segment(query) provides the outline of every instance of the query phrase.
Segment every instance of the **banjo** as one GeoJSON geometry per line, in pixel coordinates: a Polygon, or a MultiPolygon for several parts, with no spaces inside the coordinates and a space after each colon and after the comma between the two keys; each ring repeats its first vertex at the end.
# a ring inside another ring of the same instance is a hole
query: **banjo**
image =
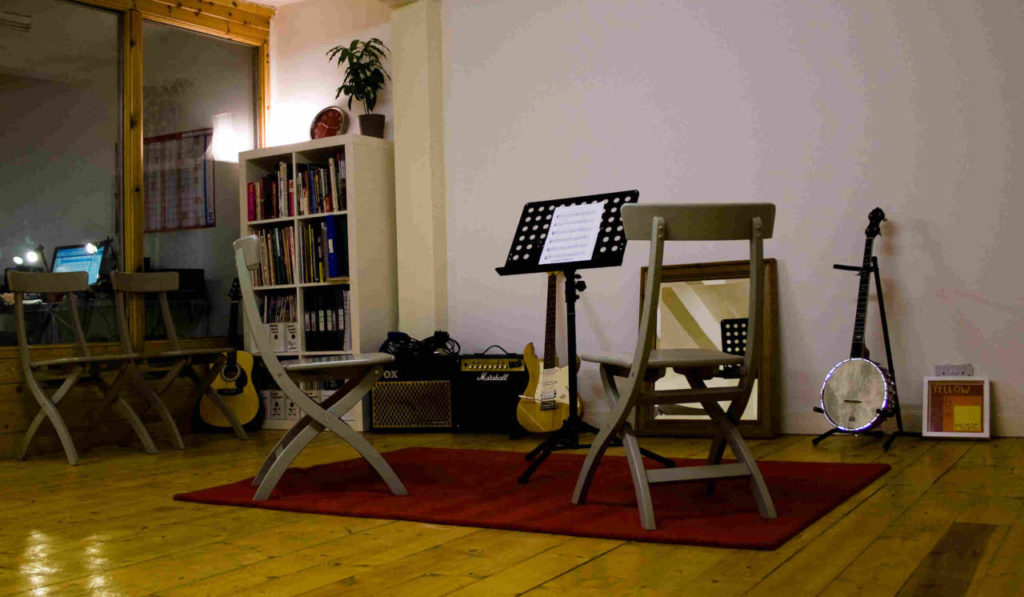
{"type": "Polygon", "coordinates": [[[869,429],[888,416],[895,389],[891,375],[886,369],[868,358],[869,354],[864,342],[864,331],[868,297],[869,280],[872,269],[872,250],[874,238],[880,234],[879,223],[885,219],[883,211],[877,207],[869,213],[869,224],[865,232],[866,238],[860,280],[853,337],[850,357],[836,364],[828,373],[821,388],[820,399],[821,409],[830,423],[841,431],[858,432],[869,429]]]}

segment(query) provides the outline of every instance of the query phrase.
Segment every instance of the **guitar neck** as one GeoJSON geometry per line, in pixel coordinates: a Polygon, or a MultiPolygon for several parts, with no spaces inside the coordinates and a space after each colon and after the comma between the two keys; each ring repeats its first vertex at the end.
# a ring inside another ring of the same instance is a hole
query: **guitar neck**
{"type": "Polygon", "coordinates": [[[871,274],[873,243],[873,236],[866,239],[858,294],[853,338],[851,346],[851,358],[862,358],[865,353],[864,333],[868,298],[869,283],[871,274]]]}
{"type": "Polygon", "coordinates": [[[552,273],[548,275],[546,320],[545,329],[545,344],[543,365],[546,370],[557,366],[557,356],[555,336],[556,318],[557,273],[552,273]]]}

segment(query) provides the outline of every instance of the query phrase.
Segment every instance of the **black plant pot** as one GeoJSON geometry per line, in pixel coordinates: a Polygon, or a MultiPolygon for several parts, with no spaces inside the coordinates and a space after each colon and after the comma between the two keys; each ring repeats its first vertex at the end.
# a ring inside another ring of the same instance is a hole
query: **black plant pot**
{"type": "Polygon", "coordinates": [[[383,138],[385,123],[385,115],[372,113],[370,114],[362,114],[358,116],[360,127],[360,134],[378,138],[383,138]]]}

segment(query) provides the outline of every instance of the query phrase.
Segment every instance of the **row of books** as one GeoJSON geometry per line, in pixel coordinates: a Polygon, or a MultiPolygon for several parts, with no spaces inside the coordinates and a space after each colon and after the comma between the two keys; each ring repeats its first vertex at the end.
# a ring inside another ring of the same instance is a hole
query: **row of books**
{"type": "Polygon", "coordinates": [[[249,221],[269,219],[294,216],[294,196],[293,185],[288,173],[289,169],[287,162],[280,161],[275,172],[262,177],[259,180],[247,183],[247,205],[249,221]]]}
{"type": "Polygon", "coordinates": [[[294,229],[290,226],[261,229],[255,231],[260,241],[261,255],[260,266],[256,273],[255,286],[265,286],[291,284],[294,279],[293,271],[295,240],[294,229]]]}
{"type": "Polygon", "coordinates": [[[327,218],[300,227],[301,259],[299,265],[299,278],[301,283],[310,283],[323,282],[330,278],[344,277],[349,275],[347,243],[347,215],[327,216],[327,218]]]}
{"type": "Polygon", "coordinates": [[[308,290],[304,298],[305,304],[305,316],[303,324],[305,333],[306,351],[351,350],[352,343],[351,336],[350,293],[347,287],[325,287],[308,290]]]}
{"type": "Polygon", "coordinates": [[[330,157],[327,164],[297,164],[296,188],[299,215],[327,213],[345,210],[347,206],[347,190],[346,165],[344,153],[339,151],[335,155],[330,157]]]}
{"type": "Polygon", "coordinates": [[[297,164],[294,177],[287,161],[279,161],[274,172],[247,183],[247,208],[249,221],[255,221],[295,216],[297,207],[298,215],[329,213],[346,210],[347,179],[344,151],[338,151],[324,164],[297,164]]]}
{"type": "Polygon", "coordinates": [[[263,297],[261,315],[262,320],[266,323],[291,322],[297,321],[296,296],[290,293],[288,294],[265,294],[263,297]]]}

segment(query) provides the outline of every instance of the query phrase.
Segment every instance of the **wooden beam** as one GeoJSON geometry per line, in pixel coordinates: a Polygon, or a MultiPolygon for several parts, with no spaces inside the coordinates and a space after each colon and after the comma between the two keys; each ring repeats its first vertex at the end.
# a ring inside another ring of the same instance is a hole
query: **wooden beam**
{"type": "Polygon", "coordinates": [[[224,5],[215,3],[209,0],[155,0],[156,3],[184,10],[197,16],[202,15],[210,16],[222,19],[231,23],[269,31],[270,17],[257,14],[238,7],[224,5]]]}
{"type": "Polygon", "coordinates": [[[209,0],[202,3],[205,4],[211,4],[229,7],[233,8],[257,15],[269,19],[275,16],[276,12],[275,8],[241,0],[209,0]]]}
{"type": "Polygon", "coordinates": [[[270,117],[270,58],[269,43],[265,42],[258,48],[257,57],[256,88],[257,103],[256,110],[256,147],[261,148],[267,146],[267,129],[270,117]]]}
{"type": "MultiPolygon", "coordinates": [[[[144,255],[143,239],[145,218],[143,187],[143,46],[142,16],[138,11],[127,11],[122,20],[123,111],[122,122],[123,139],[122,214],[122,271],[133,272],[141,271],[144,255]]],[[[143,305],[136,296],[130,298],[128,308],[128,315],[133,342],[141,342],[144,326],[143,305]]]]}
{"type": "Polygon", "coordinates": [[[253,45],[259,45],[269,40],[269,29],[260,29],[250,26],[238,24],[218,17],[204,14],[197,14],[192,10],[177,7],[177,5],[166,4],[158,0],[133,0],[133,6],[148,19],[199,32],[207,33],[253,45]]]}

